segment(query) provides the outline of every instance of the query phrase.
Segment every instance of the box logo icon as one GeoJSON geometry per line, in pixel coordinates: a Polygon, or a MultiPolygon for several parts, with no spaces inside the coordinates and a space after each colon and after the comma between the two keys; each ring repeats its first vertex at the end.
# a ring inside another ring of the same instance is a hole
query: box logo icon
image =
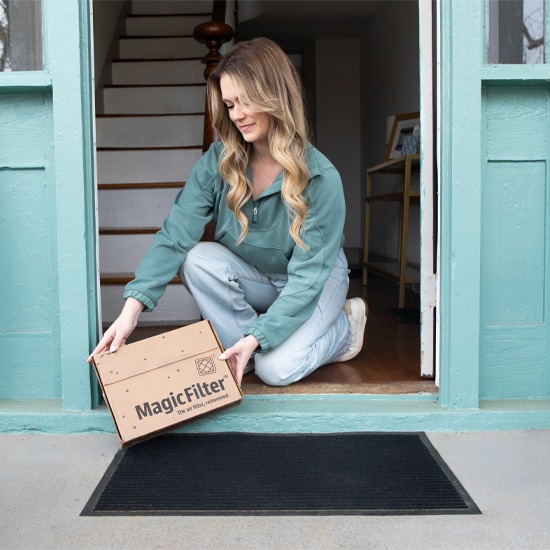
{"type": "Polygon", "coordinates": [[[216,366],[212,357],[203,357],[195,361],[198,372],[200,376],[212,374],[216,372],[216,366]]]}

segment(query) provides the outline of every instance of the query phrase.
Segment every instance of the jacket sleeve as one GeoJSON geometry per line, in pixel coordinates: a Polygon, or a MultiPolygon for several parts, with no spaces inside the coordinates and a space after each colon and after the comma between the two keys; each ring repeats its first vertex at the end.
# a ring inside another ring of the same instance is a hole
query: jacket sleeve
{"type": "Polygon", "coordinates": [[[307,248],[305,250],[296,245],[288,266],[288,282],[278,297],[265,314],[259,316],[256,322],[249,327],[245,333],[254,335],[260,344],[260,353],[276,347],[285,341],[306,321],[311,317],[318,302],[324,285],[332,270],[343,240],[343,232],[345,217],[345,205],[341,179],[336,169],[332,167],[310,181],[305,195],[308,202],[308,209],[305,221],[303,240],[307,248]]]}
{"type": "Polygon", "coordinates": [[[125,286],[124,298],[133,297],[145,305],[144,311],[152,311],[168,285],[182,265],[188,252],[201,238],[206,224],[212,219],[214,198],[213,193],[214,187],[212,179],[218,176],[217,162],[218,154],[218,144],[213,144],[208,151],[194,166],[185,185],[177,195],[169,215],[155,236],[153,244],[137,268],[134,279],[125,286]]]}

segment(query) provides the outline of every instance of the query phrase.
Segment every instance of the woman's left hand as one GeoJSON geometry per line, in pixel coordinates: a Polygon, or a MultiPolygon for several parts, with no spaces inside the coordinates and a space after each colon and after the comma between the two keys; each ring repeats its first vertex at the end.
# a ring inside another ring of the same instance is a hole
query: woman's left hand
{"type": "Polygon", "coordinates": [[[253,353],[259,345],[257,339],[251,335],[245,336],[247,337],[242,338],[233,346],[227,349],[219,358],[221,360],[226,360],[229,364],[235,376],[237,382],[240,386],[244,370],[253,353]]]}

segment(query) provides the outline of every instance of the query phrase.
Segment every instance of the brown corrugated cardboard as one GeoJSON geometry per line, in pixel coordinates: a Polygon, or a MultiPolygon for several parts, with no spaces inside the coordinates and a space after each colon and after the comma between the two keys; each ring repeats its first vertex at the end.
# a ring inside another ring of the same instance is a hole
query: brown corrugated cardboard
{"type": "Polygon", "coordinates": [[[105,399],[113,417],[122,448],[138,442],[242,400],[242,393],[227,362],[217,359],[223,350],[214,330],[208,321],[204,321],[121,347],[115,353],[106,352],[94,357],[93,362],[105,399]]]}

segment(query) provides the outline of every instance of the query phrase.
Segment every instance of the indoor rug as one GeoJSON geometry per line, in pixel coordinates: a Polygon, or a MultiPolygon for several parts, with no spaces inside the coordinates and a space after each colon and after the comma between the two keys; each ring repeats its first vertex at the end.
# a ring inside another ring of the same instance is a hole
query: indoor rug
{"type": "Polygon", "coordinates": [[[385,515],[411,514],[465,514],[480,513],[478,508],[423,433],[262,434],[236,433],[211,433],[161,436],[118,452],[81,514],[86,516],[109,515],[385,515]]]}

